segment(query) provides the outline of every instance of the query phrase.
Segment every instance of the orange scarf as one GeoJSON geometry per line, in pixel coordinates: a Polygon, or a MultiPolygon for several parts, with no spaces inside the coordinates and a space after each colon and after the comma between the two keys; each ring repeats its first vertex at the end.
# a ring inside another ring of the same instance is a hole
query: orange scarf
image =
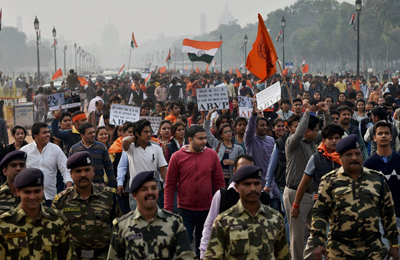
{"type": "Polygon", "coordinates": [[[117,153],[122,153],[123,149],[122,151],[122,142],[123,136],[120,137],[114,141],[114,142],[108,150],[109,155],[110,154],[117,153]]]}
{"type": "Polygon", "coordinates": [[[321,154],[328,159],[340,165],[342,165],[342,163],[340,159],[340,155],[335,151],[334,153],[329,153],[324,142],[321,142],[321,143],[318,148],[318,151],[322,151],[325,153],[321,154]]]}

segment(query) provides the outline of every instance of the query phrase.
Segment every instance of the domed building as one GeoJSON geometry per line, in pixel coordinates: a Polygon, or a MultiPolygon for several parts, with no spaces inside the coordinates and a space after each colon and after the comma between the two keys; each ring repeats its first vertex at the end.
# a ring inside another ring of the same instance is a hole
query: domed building
{"type": "Polygon", "coordinates": [[[220,16],[218,22],[218,26],[222,24],[229,24],[229,22],[231,22],[235,21],[235,19],[232,13],[228,11],[228,7],[226,4],[226,8],[225,10],[220,16]]]}

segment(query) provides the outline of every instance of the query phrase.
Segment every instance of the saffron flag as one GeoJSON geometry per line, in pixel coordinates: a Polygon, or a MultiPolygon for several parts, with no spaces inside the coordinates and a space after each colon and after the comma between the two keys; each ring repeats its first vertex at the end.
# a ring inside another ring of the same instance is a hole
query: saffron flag
{"type": "Polygon", "coordinates": [[[216,68],[215,67],[214,71],[217,75],[218,73],[218,72],[216,68]]]}
{"type": "Polygon", "coordinates": [[[283,40],[282,39],[282,32],[281,30],[276,38],[276,42],[283,40]]]}
{"type": "Polygon", "coordinates": [[[159,68],[159,72],[161,73],[165,73],[166,71],[166,66],[159,68]]]}
{"type": "Polygon", "coordinates": [[[222,43],[222,41],[213,42],[209,41],[199,41],[187,39],[183,39],[182,53],[188,53],[188,56],[191,61],[202,61],[208,63],[210,63],[213,59],[220,46],[222,43]]]}
{"type": "Polygon", "coordinates": [[[237,78],[242,78],[242,75],[238,69],[236,67],[236,70],[237,78]]]}
{"type": "Polygon", "coordinates": [[[60,69],[56,71],[52,78],[52,80],[54,80],[58,78],[59,77],[63,76],[61,69],[60,67],[60,69]]]}
{"type": "Polygon", "coordinates": [[[355,12],[354,12],[349,23],[348,29],[350,29],[353,25],[354,27],[355,16],[355,12]]]}
{"type": "Polygon", "coordinates": [[[285,68],[282,72],[283,75],[287,76],[288,72],[288,68],[285,68]]]}
{"type": "Polygon", "coordinates": [[[171,59],[171,51],[170,49],[167,57],[165,61],[167,64],[171,59]]]}
{"type": "Polygon", "coordinates": [[[198,67],[196,65],[196,72],[195,70],[196,73],[200,73],[200,71],[198,67]]]}
{"type": "Polygon", "coordinates": [[[125,66],[124,64],[120,70],[119,69],[118,75],[119,77],[123,77],[125,74],[125,66]]]}
{"type": "Polygon", "coordinates": [[[308,64],[305,64],[301,69],[304,74],[305,74],[309,71],[309,67],[308,64]]]}
{"type": "Polygon", "coordinates": [[[278,58],[275,48],[269,34],[267,30],[262,16],[258,13],[258,20],[259,20],[257,37],[255,42],[253,44],[252,49],[249,53],[246,63],[246,68],[253,74],[257,77],[264,81],[272,75],[276,73],[276,62],[278,58]]]}
{"type": "Polygon", "coordinates": [[[135,39],[134,34],[132,31],[132,35],[131,46],[133,49],[138,48],[138,46],[135,39]]]}
{"type": "Polygon", "coordinates": [[[232,74],[232,68],[230,68],[230,74],[232,74]]]}
{"type": "Polygon", "coordinates": [[[83,77],[78,77],[78,79],[80,82],[81,86],[85,86],[88,85],[88,81],[83,77]]]}
{"type": "Polygon", "coordinates": [[[207,64],[206,67],[206,69],[205,69],[208,74],[209,70],[209,64],[207,64]]]}
{"type": "Polygon", "coordinates": [[[0,31],[1,31],[2,17],[2,9],[0,9],[0,31]]]}
{"type": "Polygon", "coordinates": [[[186,66],[185,69],[186,71],[188,68],[188,66],[186,66]]]}

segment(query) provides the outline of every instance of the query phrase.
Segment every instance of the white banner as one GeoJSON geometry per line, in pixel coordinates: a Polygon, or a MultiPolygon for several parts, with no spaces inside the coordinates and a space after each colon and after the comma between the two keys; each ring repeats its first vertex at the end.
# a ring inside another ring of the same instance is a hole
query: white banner
{"type": "Polygon", "coordinates": [[[155,135],[158,133],[159,127],[160,122],[161,124],[162,118],[163,117],[153,116],[140,116],[140,119],[145,119],[151,122],[151,128],[153,132],[154,136],[155,135]]]}
{"type": "Polygon", "coordinates": [[[267,108],[271,106],[277,102],[281,99],[281,92],[280,83],[279,81],[262,91],[256,94],[257,104],[257,108],[261,110],[262,111],[267,108]]]}
{"type": "Polygon", "coordinates": [[[80,93],[77,91],[73,91],[71,92],[67,92],[55,94],[47,95],[47,100],[48,106],[50,111],[54,111],[59,109],[61,105],[61,109],[76,107],[77,107],[81,106],[81,102],[80,93]]]}
{"type": "Polygon", "coordinates": [[[238,96],[239,112],[240,115],[239,116],[248,118],[251,116],[253,109],[253,98],[242,96],[238,96]]]}
{"type": "Polygon", "coordinates": [[[116,104],[112,104],[111,106],[110,115],[110,124],[115,125],[121,126],[127,121],[131,122],[135,122],[139,120],[140,118],[140,107],[129,106],[125,105],[116,104]]]}
{"type": "Polygon", "coordinates": [[[226,109],[229,109],[229,99],[227,89],[227,87],[219,87],[217,88],[197,89],[197,94],[198,110],[201,111],[207,111],[212,110],[215,106],[216,110],[226,109]]]}
{"type": "Polygon", "coordinates": [[[181,72],[181,74],[187,77],[190,77],[191,73],[191,71],[189,69],[185,70],[187,69],[182,69],[181,72]]]}

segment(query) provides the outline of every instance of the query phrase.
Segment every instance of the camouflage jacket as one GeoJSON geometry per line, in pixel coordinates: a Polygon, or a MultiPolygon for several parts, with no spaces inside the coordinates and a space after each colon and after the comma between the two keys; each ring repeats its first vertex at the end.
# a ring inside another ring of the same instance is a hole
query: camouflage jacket
{"type": "Polygon", "coordinates": [[[8,211],[13,210],[18,206],[20,202],[20,198],[13,195],[11,191],[7,182],[6,182],[0,186],[0,215],[8,211]]]}
{"type": "Polygon", "coordinates": [[[187,232],[180,217],[172,213],[158,208],[156,216],[149,222],[142,217],[138,209],[133,212],[131,212],[118,219],[114,220],[114,228],[110,247],[107,259],[124,259],[128,260],[137,259],[195,259],[195,255],[190,246],[187,232]]]}
{"type": "Polygon", "coordinates": [[[53,200],[52,207],[62,211],[65,216],[68,220],[71,229],[71,233],[76,249],[100,249],[110,245],[112,230],[112,222],[116,217],[120,217],[122,214],[116,198],[116,189],[96,184],[92,184],[93,193],[85,200],[81,198],[75,186],[65,190],[57,195],[53,200]]]}
{"type": "Polygon", "coordinates": [[[315,247],[325,244],[326,238],[326,227],[329,220],[330,227],[330,240],[332,232],[349,242],[370,239],[379,232],[379,220],[381,217],[384,230],[384,237],[388,238],[391,244],[398,244],[398,229],[396,226],[396,219],[393,199],[388,184],[385,182],[383,191],[381,189],[381,173],[364,167],[362,172],[359,176],[357,180],[352,179],[349,175],[345,173],[342,166],[322,177],[317,198],[312,211],[312,230],[313,242],[315,247]],[[384,197],[380,199],[382,191],[384,197]]]}
{"type": "Polygon", "coordinates": [[[67,220],[60,211],[52,209],[42,206],[39,218],[33,223],[33,219],[29,218],[19,205],[15,210],[7,212],[0,216],[0,259],[15,260],[15,259],[28,260],[51,259],[55,260],[72,259],[76,259],[76,255],[67,220]]]}
{"type": "Polygon", "coordinates": [[[219,215],[217,217],[214,222],[208,246],[204,258],[207,259],[250,259],[254,260],[269,259],[290,259],[283,219],[279,212],[271,208],[260,203],[260,208],[254,217],[247,211],[240,200],[237,204],[219,215]]]}

